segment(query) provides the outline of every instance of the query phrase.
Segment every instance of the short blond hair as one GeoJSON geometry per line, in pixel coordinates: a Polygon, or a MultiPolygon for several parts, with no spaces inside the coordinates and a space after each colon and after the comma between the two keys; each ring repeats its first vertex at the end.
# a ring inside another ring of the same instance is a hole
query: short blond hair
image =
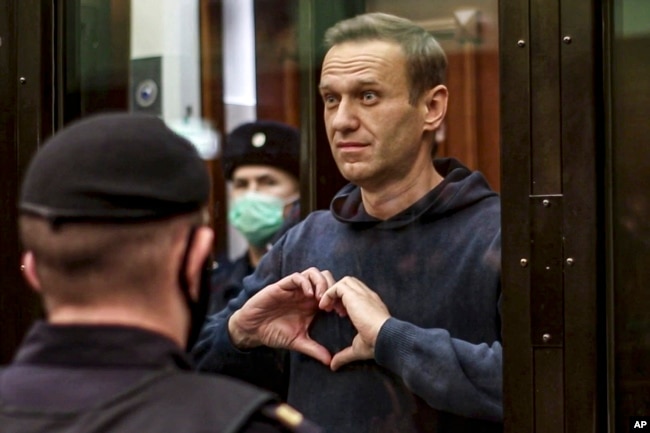
{"type": "Polygon", "coordinates": [[[336,45],[352,41],[381,40],[398,44],[406,56],[406,67],[410,85],[409,102],[414,105],[426,91],[440,84],[444,84],[447,65],[446,55],[434,37],[424,29],[408,19],[384,13],[375,12],[360,15],[339,22],[327,30],[324,37],[325,48],[329,49],[336,45]]]}

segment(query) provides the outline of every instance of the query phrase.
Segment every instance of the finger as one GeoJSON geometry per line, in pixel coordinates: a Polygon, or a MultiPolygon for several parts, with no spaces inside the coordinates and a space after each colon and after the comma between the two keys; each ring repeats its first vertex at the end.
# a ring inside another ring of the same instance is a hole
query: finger
{"type": "Polygon", "coordinates": [[[303,273],[309,278],[312,283],[312,289],[315,295],[318,300],[322,297],[323,293],[336,283],[336,282],[331,272],[327,270],[321,271],[316,268],[310,268],[303,273]]]}
{"type": "Polygon", "coordinates": [[[300,274],[296,272],[286,276],[275,283],[277,285],[284,290],[294,290],[302,287],[304,277],[300,274]]]}
{"type": "Polygon", "coordinates": [[[315,287],[320,284],[321,285],[325,284],[325,278],[321,275],[320,270],[314,267],[309,268],[304,270],[299,274],[304,281],[301,282],[301,288],[306,296],[310,297],[315,296],[316,291],[315,287]]]}
{"type": "Polygon", "coordinates": [[[326,348],[310,338],[302,338],[294,341],[292,349],[302,353],[311,357],[319,361],[325,365],[329,366],[332,359],[332,356],[326,348]]]}
{"type": "Polygon", "coordinates": [[[336,297],[338,298],[329,298],[327,303],[323,303],[319,302],[319,309],[321,309],[329,312],[334,311],[341,317],[347,317],[348,313],[344,304],[343,303],[342,298],[336,297]]]}
{"type": "Polygon", "coordinates": [[[328,312],[335,308],[335,304],[340,301],[339,300],[342,296],[342,290],[341,288],[344,282],[338,282],[325,291],[322,296],[319,302],[319,308],[328,312]]]}
{"type": "Polygon", "coordinates": [[[328,287],[330,287],[335,284],[336,280],[334,278],[332,274],[329,270],[326,270],[322,271],[323,276],[325,277],[328,283],[328,287]]]}
{"type": "Polygon", "coordinates": [[[344,365],[359,359],[355,355],[352,347],[348,346],[334,355],[331,360],[330,364],[330,368],[333,372],[337,370],[344,365]]]}
{"type": "Polygon", "coordinates": [[[336,302],[333,308],[340,317],[346,317],[348,314],[347,310],[345,307],[342,302],[336,302]]]}
{"type": "Polygon", "coordinates": [[[301,290],[306,297],[313,297],[313,293],[310,280],[306,276],[301,273],[296,272],[285,277],[276,283],[284,290],[289,291],[297,290],[301,290]]]}
{"type": "Polygon", "coordinates": [[[299,274],[301,279],[301,286],[300,286],[303,292],[303,293],[306,297],[310,298],[315,296],[312,279],[310,275],[299,274]]]}
{"type": "Polygon", "coordinates": [[[324,279],[324,284],[317,285],[315,288],[316,299],[320,300],[325,292],[332,286],[337,283],[332,274],[329,270],[321,271],[321,274],[324,279]]]}
{"type": "Polygon", "coordinates": [[[362,292],[369,289],[362,281],[355,277],[351,276],[346,276],[339,281],[339,282],[344,284],[351,289],[352,289],[358,292],[362,292]]]}

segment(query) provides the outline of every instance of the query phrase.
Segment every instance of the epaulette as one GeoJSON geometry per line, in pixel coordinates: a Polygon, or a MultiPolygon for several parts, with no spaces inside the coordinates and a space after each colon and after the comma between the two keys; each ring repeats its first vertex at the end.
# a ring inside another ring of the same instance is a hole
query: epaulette
{"type": "Polygon", "coordinates": [[[303,433],[322,433],[323,429],[318,426],[314,423],[308,420],[298,411],[286,403],[275,403],[264,406],[261,411],[265,416],[278,422],[290,432],[303,433]]]}

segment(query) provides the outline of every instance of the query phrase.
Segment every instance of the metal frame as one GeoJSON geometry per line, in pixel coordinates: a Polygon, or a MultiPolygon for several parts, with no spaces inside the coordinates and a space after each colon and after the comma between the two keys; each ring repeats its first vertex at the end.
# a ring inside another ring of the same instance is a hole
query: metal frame
{"type": "Polygon", "coordinates": [[[602,394],[597,384],[601,373],[598,361],[604,349],[597,339],[602,333],[602,279],[598,272],[604,260],[599,228],[602,224],[598,192],[602,184],[599,174],[602,155],[598,155],[601,119],[599,95],[600,12],[597,0],[550,2],[535,0],[500,2],[501,104],[502,125],[503,271],[504,400],[507,432],[531,432],[544,433],[597,431],[601,416],[602,394]]]}
{"type": "MultiPolygon", "coordinates": [[[[18,81],[16,60],[17,48],[14,42],[16,33],[16,2],[12,0],[0,0],[0,8],[3,12],[0,16],[0,78],[7,85],[0,86],[0,120],[0,184],[4,185],[0,190],[0,205],[4,211],[0,213],[0,223],[2,227],[15,227],[17,214],[13,205],[17,199],[17,149],[15,145],[17,131],[15,119],[17,103],[18,81]]],[[[0,252],[2,259],[0,273],[0,315],[3,319],[3,324],[0,328],[0,364],[9,361],[19,340],[22,324],[4,318],[11,318],[12,303],[21,297],[21,287],[17,256],[18,241],[15,230],[4,230],[0,231],[0,252]]]]}
{"type": "MultiPolygon", "coordinates": [[[[501,105],[502,135],[504,386],[507,433],[535,432],[542,433],[601,431],[606,416],[604,390],[597,385],[605,375],[599,363],[607,352],[598,337],[606,336],[602,274],[604,259],[603,212],[603,156],[597,153],[602,147],[601,76],[600,65],[602,13],[597,0],[567,0],[551,4],[538,0],[500,1],[501,105]]],[[[54,53],[57,24],[54,0],[0,0],[0,63],[7,66],[0,70],[5,86],[0,87],[0,180],[4,186],[0,200],[5,211],[0,214],[1,227],[15,227],[18,184],[30,155],[54,129],[54,70],[61,72],[61,53],[54,53]]],[[[302,102],[304,137],[301,171],[307,181],[304,212],[317,207],[320,178],[330,176],[317,164],[318,108],[314,74],[319,70],[318,31],[322,26],[323,13],[325,3],[335,11],[334,2],[301,1],[301,53],[312,53],[312,57],[301,57],[303,96],[302,102]]],[[[8,361],[29,323],[40,313],[35,299],[24,286],[19,270],[19,247],[15,230],[1,230],[0,313],[4,323],[0,328],[0,362],[8,361]]]]}
{"type": "Polygon", "coordinates": [[[614,13],[614,0],[603,1],[603,72],[604,116],[606,120],[604,124],[604,135],[606,144],[605,151],[605,203],[606,237],[604,244],[607,252],[606,263],[606,277],[605,281],[606,287],[605,302],[606,306],[605,319],[606,328],[604,338],[606,342],[606,378],[603,382],[606,396],[606,406],[604,411],[607,415],[607,431],[614,432],[616,421],[616,408],[615,399],[616,391],[615,358],[615,326],[614,259],[613,249],[614,243],[613,222],[614,218],[613,211],[613,152],[612,145],[613,141],[612,106],[612,65],[613,59],[611,46],[614,36],[614,25],[612,21],[614,13]]]}
{"type": "Polygon", "coordinates": [[[0,112],[0,182],[3,186],[0,202],[3,211],[0,215],[0,224],[3,228],[0,237],[0,249],[2,256],[0,275],[0,315],[2,322],[0,329],[0,362],[8,362],[28,327],[42,313],[37,299],[26,286],[20,273],[20,249],[17,231],[17,205],[19,184],[29,159],[43,141],[53,130],[52,90],[53,2],[42,0],[0,0],[0,9],[4,11],[0,16],[0,61],[3,65],[0,76],[6,85],[0,86],[0,98],[3,102],[0,112]]]}

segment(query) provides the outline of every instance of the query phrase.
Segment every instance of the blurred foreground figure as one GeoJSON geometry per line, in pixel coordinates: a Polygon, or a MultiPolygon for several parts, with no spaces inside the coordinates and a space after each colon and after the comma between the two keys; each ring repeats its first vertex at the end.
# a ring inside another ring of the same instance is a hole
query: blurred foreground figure
{"type": "Polygon", "coordinates": [[[194,374],[184,348],[191,345],[202,323],[209,293],[208,268],[214,233],[206,223],[210,181],[206,167],[191,144],[168,129],[158,117],[115,113],[91,117],[74,123],[50,139],[31,161],[20,194],[20,234],[24,249],[22,262],[25,279],[41,295],[47,318],[33,325],[11,364],[0,370],[0,429],[2,433],[113,432],[259,432],[312,431],[300,414],[288,406],[277,403],[274,395],[231,379],[194,374]]]}

